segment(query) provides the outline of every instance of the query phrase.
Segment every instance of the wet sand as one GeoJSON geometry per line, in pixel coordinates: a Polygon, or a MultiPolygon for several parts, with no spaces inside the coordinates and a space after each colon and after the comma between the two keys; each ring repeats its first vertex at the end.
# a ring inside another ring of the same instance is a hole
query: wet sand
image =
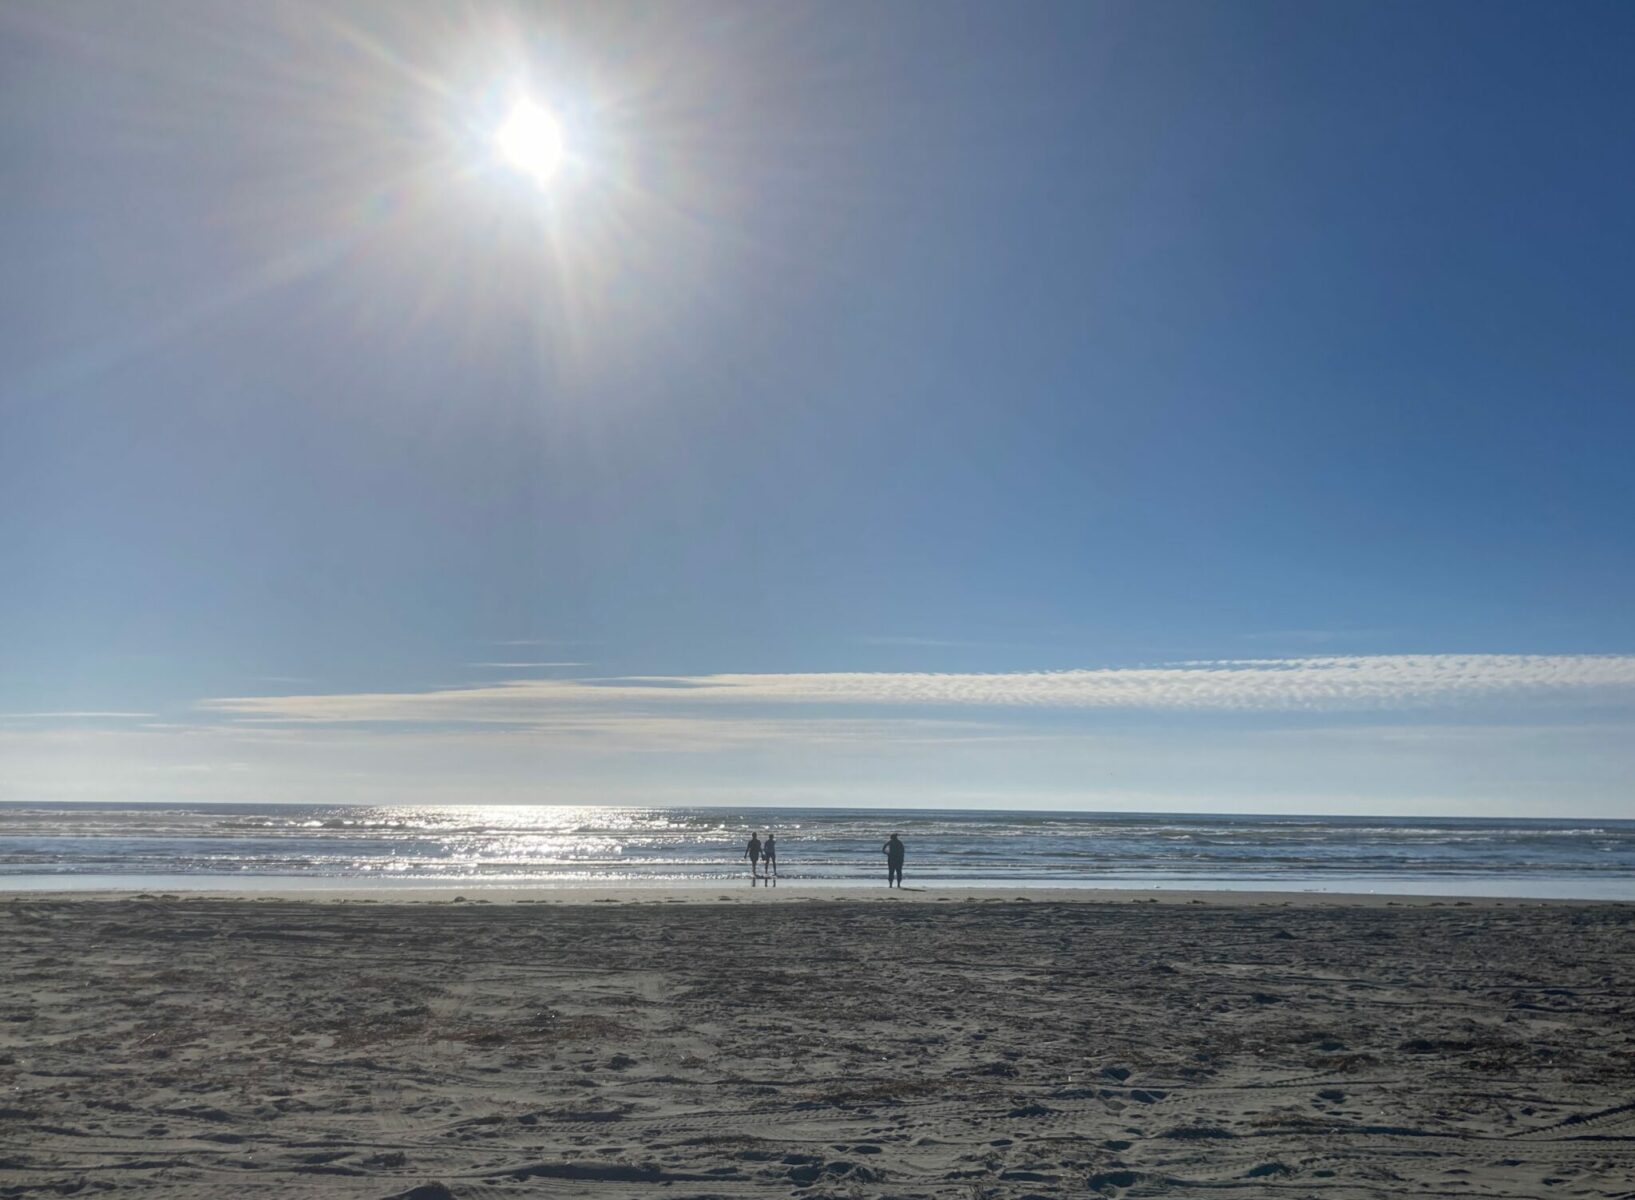
{"type": "Polygon", "coordinates": [[[1635,905],[1281,896],[997,895],[812,893],[777,891],[490,896],[514,902],[353,895],[346,900],[17,896],[0,903],[0,1197],[128,1193],[169,1197],[683,1197],[1366,1196],[1635,1196],[1635,905]]]}

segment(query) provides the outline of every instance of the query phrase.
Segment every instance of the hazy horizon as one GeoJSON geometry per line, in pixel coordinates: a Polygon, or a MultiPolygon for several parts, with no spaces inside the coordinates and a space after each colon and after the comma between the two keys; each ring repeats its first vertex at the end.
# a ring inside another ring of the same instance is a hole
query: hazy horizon
{"type": "Polygon", "coordinates": [[[709,811],[715,809],[746,812],[851,814],[939,814],[988,815],[1012,819],[1034,817],[1180,818],[1331,822],[1338,824],[1372,821],[1475,824],[1488,823],[1521,823],[1545,825],[1635,825],[1635,817],[1544,817],[1497,817],[1433,813],[1399,814],[1362,812],[1328,813],[1294,811],[1260,812],[1226,810],[1110,810],[1056,808],[1026,809],[1011,807],[987,808],[946,804],[896,805],[801,804],[772,802],[666,803],[632,804],[594,801],[566,802],[516,800],[437,804],[380,804],[364,801],[317,802],[288,800],[189,801],[141,800],[81,800],[48,801],[0,800],[0,808],[27,809],[31,807],[75,808],[240,809],[295,807],[328,810],[356,808],[426,810],[483,810],[517,808],[709,811]]]}

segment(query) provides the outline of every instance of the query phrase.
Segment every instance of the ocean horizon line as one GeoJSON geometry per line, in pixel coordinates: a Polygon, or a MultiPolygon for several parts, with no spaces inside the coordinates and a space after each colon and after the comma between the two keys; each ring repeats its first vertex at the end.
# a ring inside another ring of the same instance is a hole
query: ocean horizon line
{"type": "Polygon", "coordinates": [[[1520,816],[1438,812],[1408,814],[1385,811],[1348,812],[1173,809],[1026,808],[895,804],[890,806],[764,802],[630,801],[538,801],[530,800],[381,802],[356,800],[282,800],[174,801],[143,799],[123,800],[28,800],[0,799],[0,809],[85,810],[145,809],[187,811],[276,808],[471,810],[500,809],[569,809],[687,811],[723,809],[737,811],[819,811],[840,814],[977,814],[1010,817],[1160,818],[1214,820],[1404,821],[1534,824],[1538,825],[1611,823],[1635,827],[1635,818],[1600,815],[1520,816]]]}

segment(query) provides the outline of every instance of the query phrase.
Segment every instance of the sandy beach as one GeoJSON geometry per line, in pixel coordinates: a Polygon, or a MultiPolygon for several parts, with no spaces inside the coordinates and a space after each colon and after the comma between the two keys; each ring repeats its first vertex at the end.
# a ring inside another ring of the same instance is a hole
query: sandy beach
{"type": "Polygon", "coordinates": [[[1200,1196],[1635,1196],[1635,906],[1334,897],[1057,894],[770,892],[479,895],[304,898],[8,896],[0,909],[0,1195],[302,1196],[479,1200],[512,1196],[849,1197],[1200,1196]]]}

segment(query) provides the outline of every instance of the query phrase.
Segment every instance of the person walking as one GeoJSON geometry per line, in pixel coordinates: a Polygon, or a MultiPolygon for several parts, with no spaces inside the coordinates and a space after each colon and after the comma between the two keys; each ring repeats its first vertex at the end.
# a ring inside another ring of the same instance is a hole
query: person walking
{"type": "Polygon", "coordinates": [[[765,877],[770,880],[775,878],[777,874],[775,835],[769,831],[764,842],[762,850],[765,877]]]}
{"type": "Polygon", "coordinates": [[[752,876],[752,884],[759,876],[759,863],[762,856],[762,844],[757,833],[752,833],[744,855],[750,861],[752,876]]]}
{"type": "Polygon", "coordinates": [[[893,833],[881,849],[886,856],[888,868],[888,888],[894,885],[900,889],[902,885],[902,877],[905,849],[898,833],[893,833]]]}

